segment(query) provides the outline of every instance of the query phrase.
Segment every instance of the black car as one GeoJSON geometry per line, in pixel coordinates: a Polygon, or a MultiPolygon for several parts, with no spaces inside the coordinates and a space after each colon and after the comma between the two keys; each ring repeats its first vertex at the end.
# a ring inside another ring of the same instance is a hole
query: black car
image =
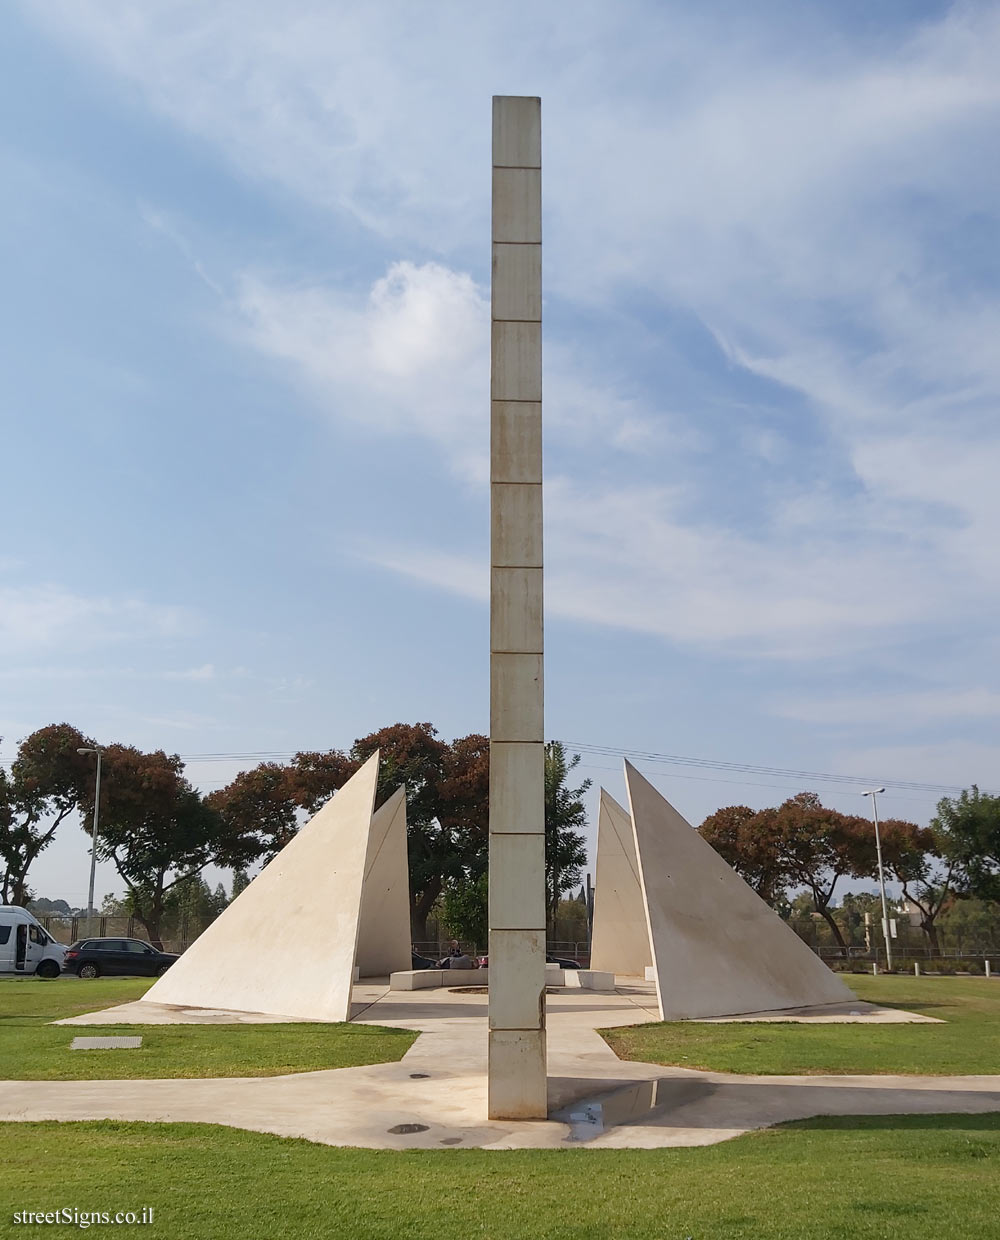
{"type": "Polygon", "coordinates": [[[157,950],[144,941],[128,938],[92,938],[74,942],[66,952],[63,963],[63,972],[74,974],[82,978],[94,978],[104,975],[161,976],[178,957],[174,954],[165,953],[157,950]]]}
{"type": "Polygon", "coordinates": [[[564,969],[580,969],[581,965],[577,961],[566,958],[561,958],[551,955],[546,955],[546,963],[551,964],[557,964],[564,969]]]}

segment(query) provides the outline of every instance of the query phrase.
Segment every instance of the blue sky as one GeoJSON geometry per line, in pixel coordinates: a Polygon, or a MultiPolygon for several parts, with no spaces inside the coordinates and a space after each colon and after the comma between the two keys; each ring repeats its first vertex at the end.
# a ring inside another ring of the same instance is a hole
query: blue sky
{"type": "MultiPolygon", "coordinates": [[[[857,785],[646,762],[642,767],[693,823],[724,803],[770,804],[808,786],[842,809],[862,812],[865,780],[887,783],[884,811],[926,822],[939,794],[894,784],[995,787],[1000,697],[997,669],[1000,256],[1000,5],[857,3],[390,4],[50,0],[4,8],[0,46],[0,133],[4,485],[0,494],[0,758],[35,727],[66,719],[95,736],[188,755],[274,753],[344,745],[384,723],[430,719],[447,738],[487,727],[489,153],[491,93],[543,96],[548,735],[584,745],[860,777],[857,785]]],[[[39,863],[33,879],[43,893],[82,903],[86,837],[71,827],[39,863]]],[[[190,760],[189,774],[209,790],[248,762],[190,760]]],[[[584,773],[623,795],[618,760],[586,751],[584,773]]]]}

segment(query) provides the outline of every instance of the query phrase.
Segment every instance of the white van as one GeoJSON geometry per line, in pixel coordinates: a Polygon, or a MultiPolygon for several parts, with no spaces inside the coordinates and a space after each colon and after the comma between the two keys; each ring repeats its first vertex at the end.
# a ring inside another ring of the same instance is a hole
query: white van
{"type": "Polygon", "coordinates": [[[0,976],[28,976],[37,974],[40,978],[51,979],[60,976],[66,948],[55,941],[33,915],[25,909],[17,906],[1,905],[0,910],[0,976]]]}

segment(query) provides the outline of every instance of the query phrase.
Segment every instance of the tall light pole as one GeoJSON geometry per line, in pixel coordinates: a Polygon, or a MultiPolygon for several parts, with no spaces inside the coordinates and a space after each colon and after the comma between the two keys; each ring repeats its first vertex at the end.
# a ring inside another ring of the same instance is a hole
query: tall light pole
{"type": "Polygon", "coordinates": [[[862,796],[871,796],[877,855],[878,871],[883,918],[882,922],[886,953],[886,963],[888,972],[892,970],[892,953],[884,874],[877,808],[877,794],[885,793],[885,786],[876,789],[863,791],[862,796]]]}
{"type": "Polygon", "coordinates": [[[96,846],[98,830],[102,751],[94,746],[89,748],[78,748],[77,752],[81,754],[95,754],[97,759],[96,770],[95,797],[92,831],[92,838],[87,913],[87,935],[92,934],[92,925],[94,917],[94,905],[96,866],[96,846]]]}

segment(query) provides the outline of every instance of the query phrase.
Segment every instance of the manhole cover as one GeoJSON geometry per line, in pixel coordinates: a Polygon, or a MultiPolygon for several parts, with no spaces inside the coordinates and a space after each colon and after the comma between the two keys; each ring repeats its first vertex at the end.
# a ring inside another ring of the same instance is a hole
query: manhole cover
{"type": "Polygon", "coordinates": [[[72,1041],[70,1049],[75,1050],[110,1049],[132,1049],[139,1048],[142,1043],[142,1036],[110,1036],[106,1037],[75,1037],[72,1041]]]}
{"type": "Polygon", "coordinates": [[[428,1130],[428,1126],[415,1123],[403,1123],[386,1130],[391,1134],[401,1135],[418,1133],[428,1130]]]}
{"type": "Polygon", "coordinates": [[[429,1074],[417,1072],[409,1074],[411,1079],[429,1079],[429,1074]]]}
{"type": "Polygon", "coordinates": [[[452,1137],[441,1139],[439,1143],[443,1145],[455,1145],[461,1143],[463,1139],[462,1137],[452,1137]]]}

